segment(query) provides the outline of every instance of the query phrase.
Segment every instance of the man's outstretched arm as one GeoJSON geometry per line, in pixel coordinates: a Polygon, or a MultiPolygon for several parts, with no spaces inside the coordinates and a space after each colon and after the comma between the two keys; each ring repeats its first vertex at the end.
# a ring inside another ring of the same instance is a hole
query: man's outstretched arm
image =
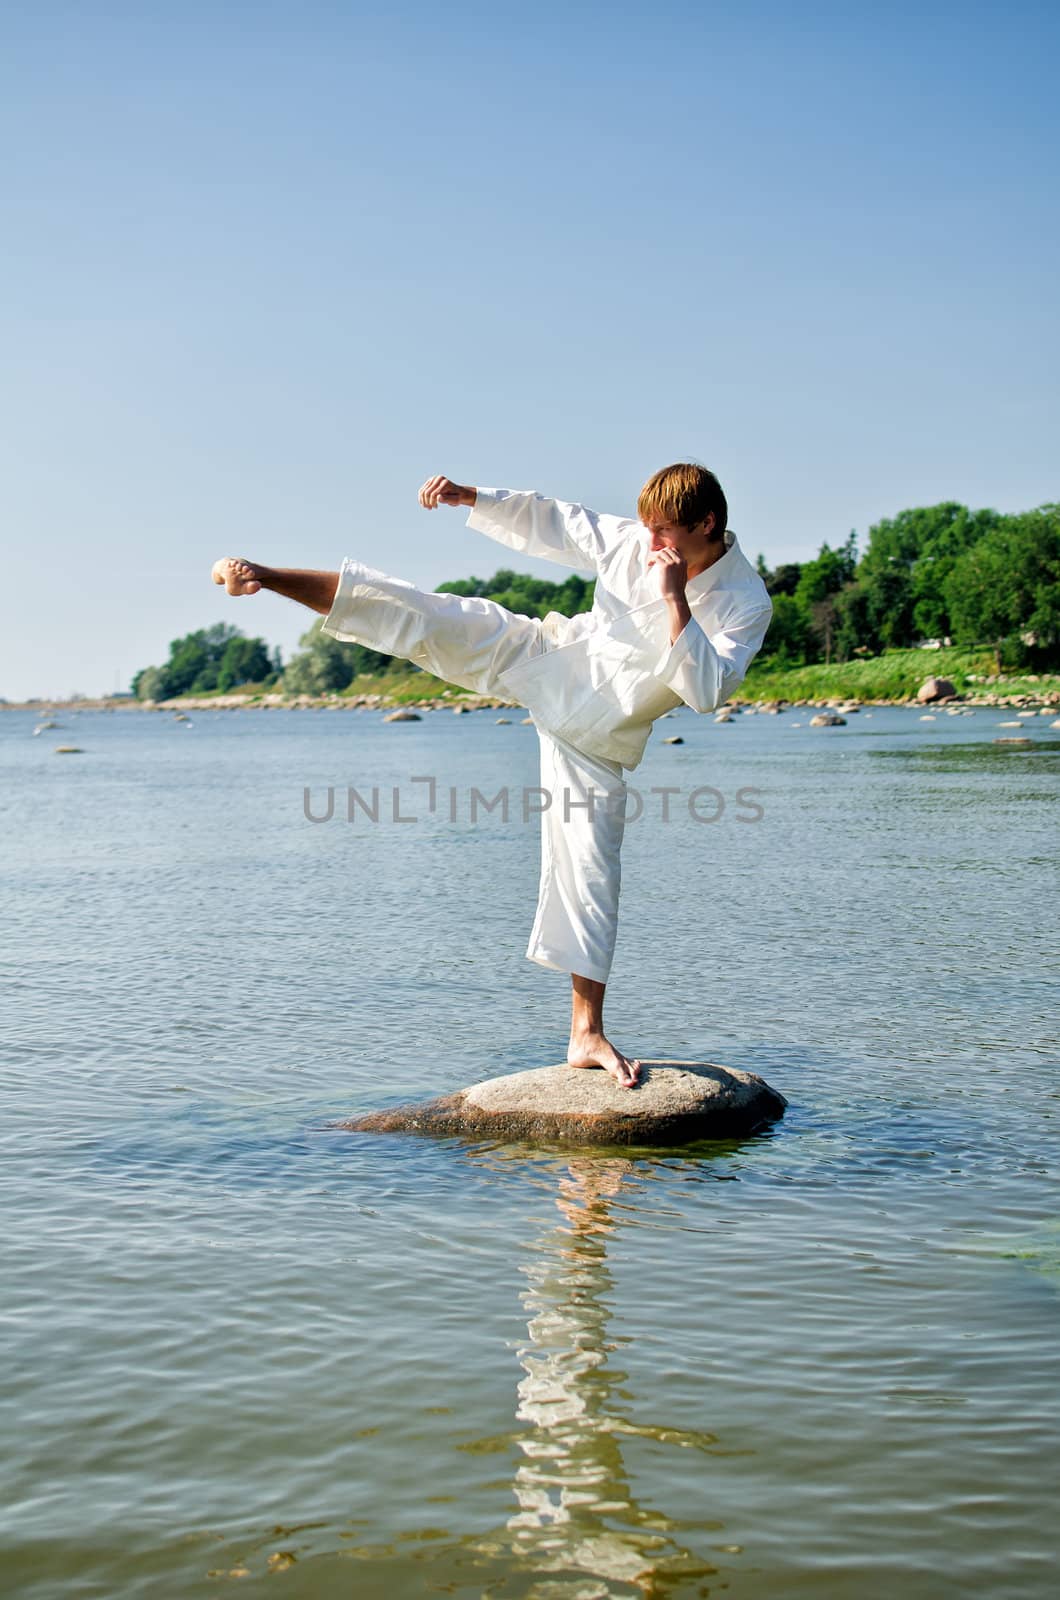
{"type": "Polygon", "coordinates": [[[468,506],[472,510],[467,524],[521,554],[551,560],[580,571],[595,574],[607,553],[629,535],[634,525],[627,519],[598,514],[580,505],[553,500],[530,491],[476,488],[459,485],[441,474],[426,481],[419,493],[420,504],[430,510],[439,505],[468,506]]]}

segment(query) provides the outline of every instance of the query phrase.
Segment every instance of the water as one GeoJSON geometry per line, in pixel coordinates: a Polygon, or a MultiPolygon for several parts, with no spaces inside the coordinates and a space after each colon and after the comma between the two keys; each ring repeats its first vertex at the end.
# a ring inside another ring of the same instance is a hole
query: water
{"type": "Polygon", "coordinates": [[[806,712],[716,725],[687,713],[660,725],[686,744],[653,747],[637,778],[646,813],[627,833],[624,915],[607,1019],[618,1043],[641,1054],[718,1060],[763,1073],[791,1102],[772,1133],[678,1152],[577,1154],[339,1133],[334,1118],[561,1058],[566,980],[523,961],[537,880],[536,830],[517,816],[520,792],[537,781],[534,730],[484,713],[387,727],[376,713],[312,712],[57,715],[63,727],[33,739],[31,714],[0,716],[4,827],[3,1292],[0,1308],[0,1590],[17,1598],[217,1595],[530,1597],[1051,1596],[1055,1585],[1060,1292],[1055,975],[1055,846],[1060,737],[1040,718],[1031,750],[992,745],[1006,712],[923,721],[899,708],[855,715],[844,730],[809,730],[806,712]],[[342,820],[346,786],[380,790],[380,822],[342,820]],[[469,789],[505,786],[514,811],[469,818],[469,789]],[[693,822],[686,795],[710,784],[725,801],[718,823],[693,822]],[[328,784],[340,790],[332,822],[305,821],[302,790],[322,814],[328,784]],[[434,815],[413,776],[437,778],[434,815]],[[386,821],[395,785],[408,824],[386,821]]]}

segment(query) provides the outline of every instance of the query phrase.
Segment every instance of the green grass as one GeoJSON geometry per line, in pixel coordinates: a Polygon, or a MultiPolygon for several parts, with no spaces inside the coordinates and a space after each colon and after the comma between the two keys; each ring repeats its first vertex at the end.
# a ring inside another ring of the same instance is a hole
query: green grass
{"type": "MultiPolygon", "coordinates": [[[[768,662],[754,664],[735,698],[743,700],[823,700],[839,698],[887,701],[911,700],[927,676],[949,677],[959,694],[973,696],[995,692],[1008,696],[1024,694],[1033,696],[1060,691],[1060,674],[1030,678],[1013,675],[998,683],[971,682],[970,675],[991,676],[996,668],[991,650],[953,647],[936,651],[899,650],[835,665],[777,667],[768,662]]],[[[450,685],[427,673],[397,665],[382,673],[360,675],[337,697],[342,700],[365,695],[379,695],[388,705],[399,706],[444,696],[455,703],[469,697],[469,691],[450,685]]],[[[228,692],[246,696],[249,703],[259,702],[263,694],[282,692],[277,686],[249,686],[228,692]]],[[[218,697],[216,692],[195,697],[203,700],[218,697]]],[[[321,696],[321,704],[333,697],[321,696]]]]}
{"type": "Polygon", "coordinates": [[[339,695],[341,699],[373,694],[383,695],[389,704],[402,705],[420,700],[439,698],[448,691],[448,697],[455,701],[469,697],[470,691],[447,683],[424,671],[408,670],[394,668],[378,674],[361,674],[339,695]]]}
{"type": "Polygon", "coordinates": [[[890,651],[878,656],[836,664],[778,668],[767,662],[753,664],[736,697],[749,700],[854,698],[866,700],[899,700],[913,698],[927,676],[943,676],[953,681],[957,693],[970,695],[998,692],[1008,695],[1060,691],[1060,675],[1043,676],[1036,682],[1021,676],[1006,677],[1003,682],[991,684],[970,681],[970,675],[985,676],[995,673],[995,661],[991,650],[952,647],[929,651],[911,649],[890,651]]]}

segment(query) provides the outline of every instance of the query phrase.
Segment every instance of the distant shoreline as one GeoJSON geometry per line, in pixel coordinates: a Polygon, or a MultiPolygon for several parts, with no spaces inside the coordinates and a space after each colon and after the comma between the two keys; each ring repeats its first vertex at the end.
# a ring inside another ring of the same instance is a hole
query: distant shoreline
{"type": "MultiPolygon", "coordinates": [[[[1038,706],[1060,708],[1060,673],[997,672],[993,651],[985,648],[944,647],[937,649],[909,648],[833,664],[783,665],[774,658],[754,663],[730,704],[782,709],[789,707],[834,708],[842,704],[915,705],[927,680],[933,677],[952,685],[952,699],[963,704],[1001,707],[1038,706]]],[[[317,694],[287,693],[275,686],[249,685],[239,691],[186,694],[155,702],[124,696],[87,697],[76,701],[38,697],[19,702],[0,701],[0,710],[48,711],[86,709],[188,712],[192,711],[294,708],[443,710],[520,709],[508,697],[476,695],[406,664],[396,663],[384,671],[360,674],[343,690],[317,694]]]]}
{"type": "MultiPolygon", "coordinates": [[[[265,691],[175,697],[164,701],[139,701],[129,697],[104,697],[69,700],[34,699],[20,702],[0,701],[0,711],[48,713],[103,710],[113,712],[160,713],[294,709],[299,710],[413,710],[465,712],[480,710],[525,710],[519,703],[500,697],[482,696],[456,689],[435,694],[411,693],[404,679],[389,691],[292,695],[265,691]]],[[[915,707],[959,705],[969,708],[1055,707],[1060,716],[1060,686],[1023,687],[1025,680],[1019,679],[1020,688],[1009,691],[1000,688],[960,693],[926,702],[916,696],[880,697],[837,694],[792,698],[777,695],[740,693],[723,703],[736,707],[746,706],[780,712],[790,709],[835,709],[847,706],[894,706],[915,707]]]]}

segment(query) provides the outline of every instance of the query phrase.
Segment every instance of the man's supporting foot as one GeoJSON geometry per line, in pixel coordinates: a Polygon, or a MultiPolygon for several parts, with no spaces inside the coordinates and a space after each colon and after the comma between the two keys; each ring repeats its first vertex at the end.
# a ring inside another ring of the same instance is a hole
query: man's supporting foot
{"type": "Polygon", "coordinates": [[[249,595],[257,593],[263,585],[255,566],[241,558],[222,558],[215,563],[212,569],[212,576],[214,583],[225,586],[229,595],[249,595]]]}
{"type": "Polygon", "coordinates": [[[639,1082],[641,1062],[628,1058],[614,1048],[603,1032],[603,1000],[606,986],[601,982],[572,974],[572,1018],[567,1064],[574,1068],[603,1068],[621,1087],[632,1088],[639,1082]]]}

